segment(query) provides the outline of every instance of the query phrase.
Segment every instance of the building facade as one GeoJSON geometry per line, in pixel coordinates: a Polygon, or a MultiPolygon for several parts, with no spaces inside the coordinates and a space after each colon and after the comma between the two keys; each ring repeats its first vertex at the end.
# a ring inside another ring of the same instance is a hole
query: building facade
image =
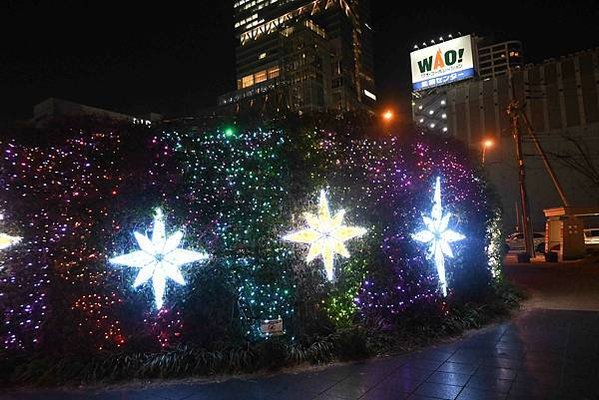
{"type": "Polygon", "coordinates": [[[518,41],[509,41],[485,45],[483,40],[477,46],[476,52],[477,56],[478,76],[482,79],[486,79],[505,74],[510,68],[514,70],[523,67],[522,43],[518,41]]]}
{"type": "Polygon", "coordinates": [[[162,120],[162,115],[155,113],[151,113],[145,116],[137,117],[116,112],[56,98],[49,98],[33,106],[33,117],[32,121],[37,127],[42,126],[53,119],[58,117],[79,116],[90,116],[120,121],[149,126],[154,122],[162,120]]]}
{"type": "Polygon", "coordinates": [[[373,109],[376,100],[373,61],[372,38],[368,0],[240,0],[235,3],[235,26],[238,43],[236,51],[236,75],[237,90],[219,97],[219,106],[231,107],[237,110],[244,108],[302,111],[320,111],[333,109],[343,111],[373,109]]]}
{"type": "MultiPolygon", "coordinates": [[[[523,105],[525,113],[562,185],[570,203],[574,206],[586,207],[599,205],[599,48],[579,52],[541,63],[522,65],[520,49],[512,41],[489,47],[492,51],[479,52],[479,78],[439,88],[429,93],[415,93],[413,99],[415,122],[429,129],[440,129],[461,139],[477,151],[482,151],[483,139],[493,138],[496,146],[486,150],[485,167],[503,202],[506,228],[512,230],[520,223],[518,173],[511,120],[506,110],[514,98],[523,105]],[[505,64],[497,54],[506,54],[505,64]],[[518,57],[513,64],[509,61],[512,57],[518,57]],[[483,64],[488,59],[495,60],[489,64],[483,64]]],[[[533,225],[536,230],[543,230],[545,221],[542,210],[562,206],[561,200],[526,129],[522,126],[523,149],[527,175],[527,187],[533,225]]]]}
{"type": "MultiPolygon", "coordinates": [[[[490,40],[472,35],[472,51],[474,55],[474,67],[477,75],[473,79],[449,85],[441,86],[426,90],[412,92],[412,109],[413,121],[419,126],[425,129],[439,130],[446,133],[458,134],[456,124],[458,119],[470,121],[470,117],[466,118],[463,112],[458,115],[455,110],[449,110],[448,95],[457,88],[474,87],[476,82],[492,82],[490,80],[506,78],[509,70],[516,71],[524,67],[521,41],[508,41],[496,43],[489,43],[490,40]]],[[[460,134],[465,134],[469,137],[477,137],[479,131],[477,126],[474,126],[474,136],[470,129],[464,130],[464,126],[460,126],[460,134]]],[[[483,107],[490,112],[491,101],[488,97],[483,107]]],[[[473,124],[476,125],[478,120],[473,116],[473,124]]],[[[493,83],[486,83],[487,87],[493,83]]],[[[462,104],[463,100],[457,101],[462,104]]],[[[462,111],[460,107],[457,112],[462,111]]]]}

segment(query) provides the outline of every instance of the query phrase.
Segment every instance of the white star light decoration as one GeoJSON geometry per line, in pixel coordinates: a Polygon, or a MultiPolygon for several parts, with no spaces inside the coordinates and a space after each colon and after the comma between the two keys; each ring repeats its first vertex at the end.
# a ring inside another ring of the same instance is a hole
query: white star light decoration
{"type": "MultiPolygon", "coordinates": [[[[11,236],[7,234],[3,233],[0,233],[0,250],[5,249],[21,241],[22,237],[11,236]]],[[[4,215],[0,212],[0,220],[4,220],[4,215]]]]}
{"type": "Polygon", "coordinates": [[[466,238],[461,234],[448,229],[449,220],[451,216],[450,212],[444,215],[443,213],[441,198],[440,177],[437,177],[434,196],[434,202],[430,217],[422,216],[427,229],[412,235],[413,239],[429,245],[429,258],[433,258],[438,273],[441,289],[443,296],[447,296],[447,284],[445,268],[445,256],[452,258],[453,254],[450,243],[462,240],[466,238]]]}
{"type": "Polygon", "coordinates": [[[284,236],[284,240],[311,245],[307,258],[307,262],[310,262],[320,255],[322,256],[327,277],[329,281],[334,281],[334,255],[338,254],[344,257],[350,256],[344,242],[353,238],[361,236],[366,233],[365,229],[358,227],[350,227],[342,225],[345,211],[341,210],[331,218],[328,202],[324,190],[320,192],[319,211],[318,216],[307,212],[303,214],[310,228],[284,236]]]}
{"type": "Polygon", "coordinates": [[[19,242],[22,238],[20,237],[11,236],[4,233],[0,233],[0,250],[5,249],[19,242]]]}
{"type": "Polygon", "coordinates": [[[141,233],[133,232],[140,250],[112,258],[108,261],[113,264],[126,266],[140,269],[133,285],[134,289],[152,279],[156,308],[161,309],[164,303],[164,296],[167,277],[181,285],[186,285],[185,280],[180,271],[182,265],[207,259],[208,255],[202,252],[191,251],[178,248],[183,236],[183,231],[177,231],[168,237],[166,235],[164,217],[161,209],[157,209],[155,215],[152,235],[151,239],[141,233]]]}

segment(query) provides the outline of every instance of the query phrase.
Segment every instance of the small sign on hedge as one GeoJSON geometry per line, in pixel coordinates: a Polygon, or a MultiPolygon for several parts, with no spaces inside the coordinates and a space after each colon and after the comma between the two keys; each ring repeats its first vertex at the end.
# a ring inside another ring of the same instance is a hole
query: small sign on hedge
{"type": "Polygon", "coordinates": [[[260,331],[263,336],[280,336],[284,334],[283,329],[283,320],[279,317],[280,318],[269,320],[263,320],[260,325],[260,331]]]}

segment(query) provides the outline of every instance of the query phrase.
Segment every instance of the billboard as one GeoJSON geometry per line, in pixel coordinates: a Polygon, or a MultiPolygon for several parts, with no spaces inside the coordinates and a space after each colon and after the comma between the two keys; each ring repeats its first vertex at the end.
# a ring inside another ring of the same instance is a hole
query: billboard
{"type": "Polygon", "coordinates": [[[475,73],[473,58],[472,37],[467,35],[414,51],[410,54],[413,90],[417,91],[439,86],[474,77],[475,73]]]}

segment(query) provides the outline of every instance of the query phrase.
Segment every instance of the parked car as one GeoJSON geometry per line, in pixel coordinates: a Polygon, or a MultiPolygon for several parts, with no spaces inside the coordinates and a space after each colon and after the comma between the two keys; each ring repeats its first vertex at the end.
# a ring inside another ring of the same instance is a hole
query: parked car
{"type": "Polygon", "coordinates": [[[588,229],[584,229],[584,235],[585,245],[588,246],[594,247],[599,246],[599,228],[586,228],[588,229]]]}
{"type": "MultiPolygon", "coordinates": [[[[506,251],[521,251],[525,250],[524,236],[522,232],[514,232],[506,237],[506,251]]],[[[533,244],[536,252],[541,253],[545,252],[545,232],[533,232],[533,244]]]]}

